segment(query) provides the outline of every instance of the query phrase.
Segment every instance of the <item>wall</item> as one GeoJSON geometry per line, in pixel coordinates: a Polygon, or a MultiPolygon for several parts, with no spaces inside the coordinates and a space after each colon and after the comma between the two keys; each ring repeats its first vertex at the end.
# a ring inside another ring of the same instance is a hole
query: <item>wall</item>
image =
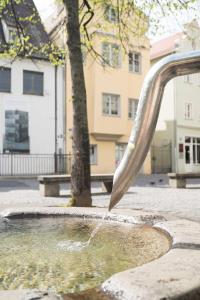
{"type": "MultiPolygon", "coordinates": [[[[3,136],[5,132],[5,109],[16,109],[28,112],[29,116],[30,154],[47,154],[55,152],[55,67],[48,62],[40,60],[31,60],[25,59],[21,60],[17,59],[11,65],[9,61],[3,60],[0,61],[0,66],[11,67],[11,93],[0,93],[0,153],[3,153],[3,136]],[[33,71],[44,72],[44,96],[26,95],[23,94],[23,70],[28,70],[33,71]]],[[[58,107],[63,107],[63,97],[64,93],[63,80],[63,72],[61,66],[58,71],[58,107]]],[[[61,109],[59,109],[58,116],[58,135],[62,135],[63,133],[63,113],[61,109]]],[[[59,142],[60,146],[64,144],[63,142],[59,142]]]]}
{"type": "Polygon", "coordinates": [[[167,84],[165,88],[161,104],[160,111],[152,144],[152,164],[153,172],[165,172],[166,170],[170,171],[174,171],[176,163],[175,154],[172,150],[175,146],[175,101],[175,80],[170,80],[167,84]]]}
{"type": "MultiPolygon", "coordinates": [[[[144,77],[148,70],[150,61],[149,56],[149,44],[147,39],[144,39],[143,47],[139,47],[135,46],[134,50],[140,52],[142,56],[142,72],[138,74],[130,73],[128,66],[128,56],[122,55],[121,66],[116,69],[108,67],[104,67],[90,56],[88,54],[84,65],[84,69],[86,82],[87,100],[88,119],[90,136],[90,143],[97,145],[97,164],[91,166],[92,173],[113,173],[116,167],[115,147],[116,143],[127,143],[134,122],[128,118],[128,99],[131,98],[139,99],[140,91],[144,77]],[[102,114],[102,93],[111,93],[120,95],[120,116],[106,116],[102,114]]],[[[67,152],[71,153],[71,147],[72,115],[71,82],[70,69],[69,62],[67,65],[67,120],[67,152]]],[[[104,42],[105,36],[101,34],[97,34],[95,42],[95,47],[100,54],[103,40],[104,42]]],[[[151,173],[151,162],[148,154],[144,169],[147,173],[151,173]]],[[[116,39],[110,36],[108,41],[117,43],[116,39]]],[[[133,41],[136,45],[138,41],[133,41]]]]}
{"type": "MultiPolygon", "coordinates": [[[[188,168],[185,163],[185,136],[200,137],[200,104],[199,100],[200,92],[200,74],[190,75],[191,82],[186,82],[184,76],[177,77],[169,82],[166,87],[164,93],[157,125],[155,135],[154,133],[153,145],[157,147],[167,143],[171,143],[171,149],[172,171],[175,172],[186,172],[188,168]],[[192,117],[189,119],[186,118],[185,103],[192,103],[192,117]],[[183,144],[183,153],[178,152],[180,151],[179,144],[183,144]]],[[[200,48],[200,29],[197,22],[195,21],[185,25],[185,34],[180,35],[179,39],[174,41],[174,49],[171,50],[177,53],[194,50],[200,48]]],[[[195,171],[200,168],[195,164],[189,168],[191,172],[195,171]]],[[[166,45],[164,41],[162,45],[166,45]]],[[[157,61],[155,59],[152,63],[157,61]]]]}
{"type": "MultiPolygon", "coordinates": [[[[200,172],[200,164],[196,164],[192,162],[190,165],[185,163],[185,137],[200,137],[200,100],[199,102],[200,94],[200,73],[195,74],[189,75],[189,82],[185,80],[184,75],[176,79],[176,93],[175,97],[176,101],[176,108],[177,130],[176,128],[177,136],[177,143],[176,147],[177,151],[177,161],[176,172],[200,172]],[[192,107],[191,112],[191,117],[187,120],[185,107],[186,103],[191,103],[192,107]],[[183,144],[183,154],[179,153],[179,144],[183,144]]],[[[176,52],[192,51],[190,50],[200,49],[200,29],[198,24],[195,20],[185,26],[186,36],[180,40],[179,45],[176,52]]]]}

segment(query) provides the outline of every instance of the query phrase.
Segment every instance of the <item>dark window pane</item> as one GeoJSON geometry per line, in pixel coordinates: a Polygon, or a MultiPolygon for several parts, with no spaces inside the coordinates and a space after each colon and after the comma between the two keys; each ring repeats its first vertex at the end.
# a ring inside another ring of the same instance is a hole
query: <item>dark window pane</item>
{"type": "Polygon", "coordinates": [[[139,53],[129,52],[128,56],[129,58],[129,71],[132,72],[139,73],[141,70],[141,54],[139,53]]]}
{"type": "Polygon", "coordinates": [[[26,94],[39,95],[43,95],[43,73],[28,71],[24,71],[23,74],[23,93],[26,94]]]}
{"type": "Polygon", "coordinates": [[[6,68],[0,67],[0,92],[11,92],[11,70],[10,68],[6,68]]]}
{"type": "Polygon", "coordinates": [[[118,98],[113,96],[111,99],[111,115],[118,115],[118,98]]]}
{"type": "Polygon", "coordinates": [[[190,146],[185,146],[185,160],[186,164],[190,164],[190,146]]]}
{"type": "Polygon", "coordinates": [[[197,163],[200,164],[200,145],[197,145],[197,163]]]}
{"type": "Polygon", "coordinates": [[[114,115],[118,116],[120,112],[119,110],[120,108],[120,99],[119,95],[109,94],[103,94],[103,103],[102,110],[103,114],[110,115],[114,115]]]}
{"type": "Polygon", "coordinates": [[[107,21],[114,22],[114,23],[118,22],[118,15],[116,9],[110,5],[109,4],[106,8],[105,13],[105,17],[107,21]]]}
{"type": "Polygon", "coordinates": [[[133,53],[129,52],[128,57],[129,55],[129,64],[132,64],[133,62],[133,53]]]}
{"type": "Polygon", "coordinates": [[[189,137],[185,137],[185,141],[186,143],[190,143],[191,142],[191,138],[189,137]]]}
{"type": "Polygon", "coordinates": [[[139,54],[135,54],[135,59],[136,61],[139,60],[139,54]]]}
{"type": "Polygon", "coordinates": [[[138,104],[138,99],[134,99],[130,98],[129,100],[128,113],[129,118],[133,119],[133,121],[136,117],[136,115],[138,104]]]}
{"type": "Polygon", "coordinates": [[[132,72],[133,70],[133,53],[129,52],[128,57],[129,55],[129,71],[132,72]]]}
{"type": "Polygon", "coordinates": [[[97,164],[97,145],[90,145],[90,164],[97,164]]]}
{"type": "Polygon", "coordinates": [[[116,164],[116,165],[120,165],[119,164],[125,152],[127,145],[128,144],[116,144],[115,152],[116,164]]]}
{"type": "Polygon", "coordinates": [[[135,61],[135,72],[139,72],[139,61],[135,61]]]}
{"type": "Polygon", "coordinates": [[[196,163],[196,145],[193,145],[193,163],[196,163]]]}
{"type": "Polygon", "coordinates": [[[3,145],[3,149],[4,153],[10,152],[21,153],[19,152],[29,153],[29,137],[28,122],[29,124],[28,117],[28,112],[16,110],[7,110],[5,113],[5,132],[3,145]]]}

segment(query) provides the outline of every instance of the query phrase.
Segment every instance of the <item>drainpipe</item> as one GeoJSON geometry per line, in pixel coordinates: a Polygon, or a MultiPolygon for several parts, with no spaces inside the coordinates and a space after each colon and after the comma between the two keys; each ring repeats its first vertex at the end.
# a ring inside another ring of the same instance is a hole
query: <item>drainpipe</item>
{"type": "Polygon", "coordinates": [[[54,159],[55,169],[55,173],[57,173],[57,147],[58,149],[57,145],[58,147],[57,136],[57,73],[58,69],[57,71],[57,66],[55,66],[55,148],[54,159]]]}
{"type": "Polygon", "coordinates": [[[174,116],[175,114],[174,123],[174,166],[175,170],[173,171],[176,173],[178,173],[178,163],[179,155],[177,147],[178,143],[177,138],[178,115],[177,114],[177,80],[175,77],[174,84],[174,96],[175,94],[174,101],[175,99],[174,104],[174,116]]]}
{"type": "Polygon", "coordinates": [[[66,122],[67,118],[66,105],[66,96],[67,92],[66,94],[67,84],[67,63],[65,62],[63,70],[63,153],[65,154],[67,153],[66,136],[66,122]]]}

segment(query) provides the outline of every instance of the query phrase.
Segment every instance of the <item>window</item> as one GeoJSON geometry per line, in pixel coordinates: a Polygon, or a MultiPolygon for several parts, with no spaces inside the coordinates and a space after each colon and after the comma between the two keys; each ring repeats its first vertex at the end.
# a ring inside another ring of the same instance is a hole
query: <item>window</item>
{"type": "Polygon", "coordinates": [[[12,43],[13,42],[15,41],[18,35],[17,34],[17,30],[13,28],[8,28],[8,42],[12,43]]]}
{"type": "Polygon", "coordinates": [[[192,103],[185,103],[185,119],[192,119],[192,103]]]}
{"type": "Polygon", "coordinates": [[[110,22],[117,23],[118,21],[118,15],[116,10],[113,6],[109,5],[110,6],[107,6],[105,13],[106,19],[110,22]]]}
{"type": "Polygon", "coordinates": [[[102,111],[104,115],[115,116],[119,116],[120,112],[120,107],[119,109],[120,103],[120,97],[119,95],[109,94],[103,94],[103,107],[102,111]]]}
{"type": "Polygon", "coordinates": [[[188,164],[192,164],[190,163],[196,164],[200,164],[200,138],[198,137],[185,137],[185,163],[188,164]]]}
{"type": "Polygon", "coordinates": [[[81,49],[82,55],[82,59],[83,63],[85,63],[87,56],[87,50],[86,46],[82,45],[81,49]]]}
{"type": "Polygon", "coordinates": [[[183,79],[185,83],[194,84],[198,86],[200,85],[200,73],[196,73],[194,74],[185,75],[184,74],[183,79]]]}
{"type": "Polygon", "coordinates": [[[9,68],[0,67],[0,92],[5,92],[10,93],[11,91],[11,69],[9,68]]]}
{"type": "Polygon", "coordinates": [[[17,28],[9,25],[4,21],[6,20],[1,19],[1,23],[3,28],[3,31],[6,43],[11,43],[15,41],[15,40],[18,36],[17,28]]]}
{"type": "Polygon", "coordinates": [[[133,52],[129,52],[129,72],[140,73],[141,71],[141,54],[139,53],[133,52]]]}
{"type": "Polygon", "coordinates": [[[4,153],[11,152],[24,152],[29,153],[29,143],[28,122],[28,112],[24,111],[14,110],[6,110],[5,113],[5,133],[4,138],[3,149],[4,153]]]}
{"type": "Polygon", "coordinates": [[[97,145],[90,145],[90,164],[97,164],[97,145]]]}
{"type": "Polygon", "coordinates": [[[191,138],[189,137],[185,137],[185,143],[191,143],[191,138]]]}
{"type": "Polygon", "coordinates": [[[117,145],[116,143],[115,150],[115,154],[116,166],[118,166],[125,152],[127,145],[126,143],[118,143],[117,145]]]}
{"type": "Polygon", "coordinates": [[[102,46],[102,55],[104,59],[105,63],[106,63],[111,66],[115,68],[116,68],[120,67],[121,61],[120,47],[116,44],[108,43],[103,43],[102,46]]]}
{"type": "Polygon", "coordinates": [[[39,95],[43,96],[43,73],[39,72],[27,71],[23,71],[23,92],[24,94],[39,95]]]}
{"type": "Polygon", "coordinates": [[[184,75],[184,82],[187,83],[192,83],[192,75],[190,74],[191,75],[187,74],[189,75],[184,75]]]}
{"type": "Polygon", "coordinates": [[[185,146],[185,162],[186,164],[190,164],[190,146],[186,145],[185,146]]]}
{"type": "Polygon", "coordinates": [[[192,139],[192,144],[193,160],[193,164],[200,164],[200,138],[194,137],[192,139]]]}
{"type": "Polygon", "coordinates": [[[138,99],[134,99],[130,98],[128,100],[128,118],[133,120],[135,119],[138,105],[138,99]]]}

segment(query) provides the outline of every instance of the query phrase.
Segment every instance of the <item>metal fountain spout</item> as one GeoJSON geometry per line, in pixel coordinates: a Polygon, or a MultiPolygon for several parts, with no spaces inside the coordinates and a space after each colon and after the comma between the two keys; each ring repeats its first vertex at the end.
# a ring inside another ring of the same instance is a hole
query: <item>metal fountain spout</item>
{"type": "Polygon", "coordinates": [[[150,69],[144,81],[139,100],[139,103],[136,116],[135,124],[132,129],[128,144],[123,158],[115,172],[113,182],[113,187],[109,207],[110,211],[120,200],[129,187],[134,181],[144,161],[150,146],[158,119],[164,88],[168,81],[175,77],[200,72],[200,50],[194,51],[170,55],[161,60],[150,69]]]}

